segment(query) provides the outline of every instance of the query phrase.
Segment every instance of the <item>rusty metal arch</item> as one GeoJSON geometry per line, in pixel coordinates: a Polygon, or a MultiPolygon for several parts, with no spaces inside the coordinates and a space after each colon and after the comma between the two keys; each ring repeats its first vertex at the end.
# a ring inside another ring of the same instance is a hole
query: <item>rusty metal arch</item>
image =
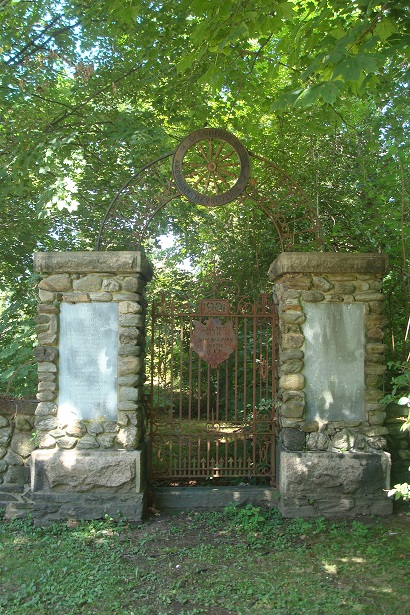
{"type": "MultiPolygon", "coordinates": [[[[106,250],[114,247],[131,250],[139,250],[149,235],[150,227],[157,214],[173,200],[179,198],[189,200],[178,187],[172,173],[172,164],[179,146],[175,149],[150,162],[129,178],[117,192],[106,211],[100,226],[96,247],[97,250],[106,250]]],[[[275,227],[282,251],[313,250],[324,250],[324,244],[321,226],[316,212],[306,193],[287,173],[274,163],[251,151],[246,150],[252,162],[250,177],[243,191],[233,200],[251,207],[255,206],[262,210],[275,227]]]]}

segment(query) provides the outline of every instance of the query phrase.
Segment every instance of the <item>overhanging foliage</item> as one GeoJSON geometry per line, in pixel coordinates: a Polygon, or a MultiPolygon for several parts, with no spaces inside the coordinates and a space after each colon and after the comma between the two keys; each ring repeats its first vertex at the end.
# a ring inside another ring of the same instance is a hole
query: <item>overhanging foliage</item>
{"type": "MultiPolygon", "coordinates": [[[[206,126],[218,126],[232,131],[252,150],[277,163],[304,188],[314,205],[324,227],[327,250],[382,251],[390,254],[392,269],[386,284],[391,332],[395,335],[391,355],[399,359],[408,311],[408,221],[409,119],[408,104],[410,17],[407,2],[316,0],[271,1],[259,0],[167,0],[163,2],[131,0],[32,0],[1,0],[0,5],[1,66],[0,183],[0,280],[5,306],[14,306],[14,324],[33,314],[35,304],[24,299],[34,286],[31,262],[33,250],[93,249],[102,215],[119,187],[144,164],[175,147],[189,131],[206,126]]],[[[146,250],[159,259],[157,235],[173,233],[176,243],[167,256],[176,266],[189,256],[198,267],[215,256],[227,273],[241,281],[254,278],[255,265],[263,278],[276,253],[275,234],[258,211],[241,212],[229,207],[206,211],[181,199],[156,218],[146,250]]],[[[23,364],[26,358],[17,359],[21,348],[32,348],[31,338],[21,338],[13,361],[23,364]]],[[[10,329],[2,343],[5,351],[19,330],[10,329]]],[[[26,392],[24,381],[15,377],[14,393],[26,392]]],[[[0,365],[3,376],[11,368],[5,355],[0,365]]]]}

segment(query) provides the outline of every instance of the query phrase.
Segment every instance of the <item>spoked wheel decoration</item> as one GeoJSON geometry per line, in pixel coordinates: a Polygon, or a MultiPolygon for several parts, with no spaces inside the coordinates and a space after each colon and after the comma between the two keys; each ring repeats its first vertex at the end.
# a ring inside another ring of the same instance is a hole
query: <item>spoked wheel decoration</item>
{"type": "Polygon", "coordinates": [[[249,155],[246,149],[234,135],[222,129],[203,129],[192,133],[181,142],[174,154],[173,167],[173,175],[177,189],[191,201],[197,204],[208,206],[224,205],[236,198],[245,190],[249,179],[250,171],[249,155]]]}
{"type": "Polygon", "coordinates": [[[102,219],[96,249],[120,249],[139,250],[152,231],[152,224],[157,215],[173,200],[184,195],[191,203],[208,207],[222,206],[237,200],[238,206],[250,210],[255,207],[263,211],[276,229],[281,251],[306,250],[308,246],[320,251],[324,246],[321,225],[315,208],[299,185],[277,165],[257,154],[247,150],[237,137],[224,129],[206,128],[191,133],[176,148],[147,164],[125,182],[112,199],[102,219]],[[250,160],[252,160],[252,178],[250,181],[250,160]]]}

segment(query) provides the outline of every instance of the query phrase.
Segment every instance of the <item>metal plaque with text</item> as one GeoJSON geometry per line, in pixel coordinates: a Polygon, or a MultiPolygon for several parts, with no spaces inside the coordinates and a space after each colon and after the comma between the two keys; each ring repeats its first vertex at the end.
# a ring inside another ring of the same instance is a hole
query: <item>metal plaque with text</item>
{"type": "Polygon", "coordinates": [[[194,328],[191,334],[191,348],[204,360],[214,368],[224,361],[230,356],[237,346],[237,338],[233,328],[232,320],[222,324],[218,318],[209,318],[203,323],[193,320],[194,328]]]}

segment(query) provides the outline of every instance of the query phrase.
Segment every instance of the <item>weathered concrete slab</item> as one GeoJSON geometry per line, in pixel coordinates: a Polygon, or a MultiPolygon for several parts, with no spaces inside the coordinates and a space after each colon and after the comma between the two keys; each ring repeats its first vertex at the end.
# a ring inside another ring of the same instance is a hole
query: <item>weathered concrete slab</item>
{"type": "Polygon", "coordinates": [[[90,272],[97,273],[140,273],[144,279],[148,281],[152,278],[153,272],[151,265],[143,254],[138,251],[119,251],[115,252],[85,251],[78,251],[74,252],[40,252],[34,254],[34,271],[41,273],[65,273],[69,272],[84,273],[90,272]]]}
{"type": "Polygon", "coordinates": [[[244,485],[245,486],[199,487],[174,488],[170,487],[162,488],[155,488],[153,492],[153,503],[155,507],[161,510],[219,510],[224,508],[230,504],[243,506],[249,503],[258,506],[276,507],[278,503],[279,493],[276,488],[269,487],[244,485]]]}
{"type": "Polygon", "coordinates": [[[104,449],[98,450],[53,450],[37,450],[32,453],[31,462],[31,486],[34,494],[38,491],[81,492],[93,491],[98,492],[104,491],[127,492],[141,492],[145,485],[144,456],[142,450],[129,451],[104,449]]]}
{"type": "Polygon", "coordinates": [[[281,450],[279,454],[279,484],[280,496],[279,509],[285,517],[347,516],[364,515],[368,514],[387,515],[392,514],[392,502],[384,491],[389,488],[390,464],[390,454],[383,452],[379,454],[354,452],[345,454],[326,452],[290,452],[281,450]]]}
{"type": "Polygon", "coordinates": [[[281,253],[278,257],[271,265],[269,271],[269,276],[272,281],[284,274],[307,273],[313,274],[336,273],[378,274],[383,275],[388,272],[388,256],[385,254],[380,254],[364,253],[360,254],[342,253],[296,253],[288,252],[286,253],[281,253]]]}
{"type": "Polygon", "coordinates": [[[304,308],[306,319],[303,328],[305,339],[305,357],[304,374],[306,381],[306,417],[307,421],[316,420],[320,422],[365,420],[364,406],[365,388],[364,360],[365,354],[365,330],[364,323],[365,313],[363,304],[327,304],[305,303],[304,308]]]}
{"type": "Polygon", "coordinates": [[[143,450],[132,451],[98,450],[75,450],[38,450],[33,452],[31,462],[31,480],[34,522],[38,525],[46,525],[56,520],[77,519],[94,519],[103,518],[107,514],[113,517],[123,516],[134,522],[141,522],[145,507],[145,490],[146,480],[145,455],[143,450]]]}

